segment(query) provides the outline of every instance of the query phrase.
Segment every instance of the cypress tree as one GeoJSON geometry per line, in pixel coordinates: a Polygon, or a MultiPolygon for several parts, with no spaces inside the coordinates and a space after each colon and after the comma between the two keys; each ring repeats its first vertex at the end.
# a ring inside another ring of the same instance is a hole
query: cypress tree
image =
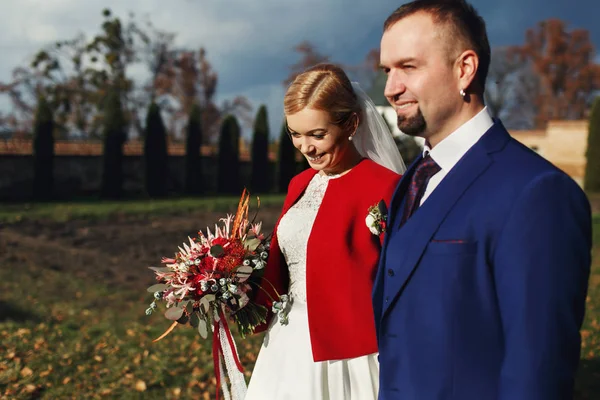
{"type": "Polygon", "coordinates": [[[267,111],[266,106],[262,105],[259,109],[255,120],[251,153],[252,170],[251,173],[251,188],[254,193],[267,193],[270,189],[268,149],[269,132],[267,111]]]}
{"type": "Polygon", "coordinates": [[[168,191],[168,158],[166,130],[162,118],[159,106],[154,102],[149,106],[146,122],[144,142],[144,151],[145,183],[146,193],[151,197],[163,197],[167,195],[168,191]]]}
{"type": "Polygon", "coordinates": [[[278,188],[281,193],[286,193],[289,183],[296,173],[295,149],[288,133],[286,124],[284,121],[279,138],[278,157],[278,188]]]}
{"type": "Polygon", "coordinates": [[[222,124],[219,139],[218,166],[218,179],[217,186],[219,194],[239,194],[240,190],[239,151],[240,128],[235,116],[229,115],[224,119],[222,124]]]}
{"type": "Polygon", "coordinates": [[[201,110],[199,105],[194,104],[191,109],[186,130],[186,144],[185,167],[185,190],[186,194],[194,195],[202,193],[202,173],[201,152],[200,152],[202,141],[201,110]]]}
{"type": "Polygon", "coordinates": [[[588,139],[588,144],[586,154],[587,161],[586,166],[584,182],[584,187],[587,192],[594,193],[600,193],[600,96],[595,99],[593,104],[589,120],[588,139]]]}
{"type": "Polygon", "coordinates": [[[113,89],[109,93],[105,105],[105,109],[103,125],[103,137],[104,141],[103,152],[103,170],[101,188],[101,196],[104,198],[116,199],[121,197],[123,193],[123,145],[126,139],[126,122],[122,107],[119,90],[113,89]]]}
{"type": "Polygon", "coordinates": [[[53,192],[53,186],[54,146],[54,139],[53,134],[54,128],[53,111],[43,95],[39,100],[34,122],[34,133],[33,148],[34,170],[33,193],[35,200],[48,200],[52,198],[53,192]]]}

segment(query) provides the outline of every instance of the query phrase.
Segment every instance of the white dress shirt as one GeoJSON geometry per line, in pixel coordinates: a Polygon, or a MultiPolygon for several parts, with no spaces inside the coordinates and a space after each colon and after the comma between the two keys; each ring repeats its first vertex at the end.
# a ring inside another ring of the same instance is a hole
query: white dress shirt
{"type": "Polygon", "coordinates": [[[423,157],[429,153],[431,157],[440,167],[440,171],[431,177],[428,183],[424,194],[421,200],[420,205],[426,200],[449,172],[465,154],[493,125],[493,121],[487,110],[485,106],[480,112],[440,142],[432,149],[426,141],[423,151],[423,157]]]}

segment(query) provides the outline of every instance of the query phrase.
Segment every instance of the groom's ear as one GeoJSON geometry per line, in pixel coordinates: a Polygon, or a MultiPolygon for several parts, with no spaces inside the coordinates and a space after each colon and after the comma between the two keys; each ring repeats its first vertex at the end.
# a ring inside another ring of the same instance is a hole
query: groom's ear
{"type": "Polygon", "coordinates": [[[461,54],[457,59],[457,63],[456,65],[460,88],[466,90],[471,86],[475,79],[476,75],[479,65],[479,60],[477,54],[472,50],[464,50],[461,54]]]}

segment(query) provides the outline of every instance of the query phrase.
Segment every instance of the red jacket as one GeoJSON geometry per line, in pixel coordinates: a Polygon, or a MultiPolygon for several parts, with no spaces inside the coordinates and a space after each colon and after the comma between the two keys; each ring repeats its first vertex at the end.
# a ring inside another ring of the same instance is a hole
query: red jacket
{"type": "MultiPolygon", "coordinates": [[[[365,222],[369,207],[384,199],[387,205],[401,176],[368,159],[364,159],[348,173],[338,178],[330,180],[308,240],[306,283],[308,319],[314,361],[335,360],[357,357],[377,352],[377,347],[371,293],[381,247],[380,238],[370,232],[365,222]]],[[[301,196],[317,170],[307,169],[291,180],[281,215],[275,227],[264,277],[272,283],[280,294],[287,293],[289,285],[288,268],[278,244],[276,232],[281,218],[301,196]]],[[[255,301],[271,309],[271,300],[259,289],[255,301]]],[[[275,297],[268,284],[261,284],[263,288],[275,297]]],[[[265,324],[256,331],[267,329],[265,324]]]]}

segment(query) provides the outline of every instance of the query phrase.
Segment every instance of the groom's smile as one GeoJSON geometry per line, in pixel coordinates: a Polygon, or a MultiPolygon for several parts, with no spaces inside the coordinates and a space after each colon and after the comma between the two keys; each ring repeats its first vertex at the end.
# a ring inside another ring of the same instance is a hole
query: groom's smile
{"type": "Polygon", "coordinates": [[[456,55],[462,53],[461,41],[457,39],[452,31],[440,25],[427,13],[421,12],[403,18],[385,30],[381,42],[380,66],[387,75],[387,79],[384,94],[396,112],[400,131],[409,135],[425,137],[434,145],[456,129],[460,115],[456,112],[465,104],[459,90],[468,85],[461,83],[461,70],[456,62],[456,55]]]}
{"type": "Polygon", "coordinates": [[[398,113],[414,108],[411,106],[417,106],[418,103],[415,101],[411,101],[409,102],[405,102],[398,104],[398,102],[395,106],[395,109],[397,113],[398,113]]]}

